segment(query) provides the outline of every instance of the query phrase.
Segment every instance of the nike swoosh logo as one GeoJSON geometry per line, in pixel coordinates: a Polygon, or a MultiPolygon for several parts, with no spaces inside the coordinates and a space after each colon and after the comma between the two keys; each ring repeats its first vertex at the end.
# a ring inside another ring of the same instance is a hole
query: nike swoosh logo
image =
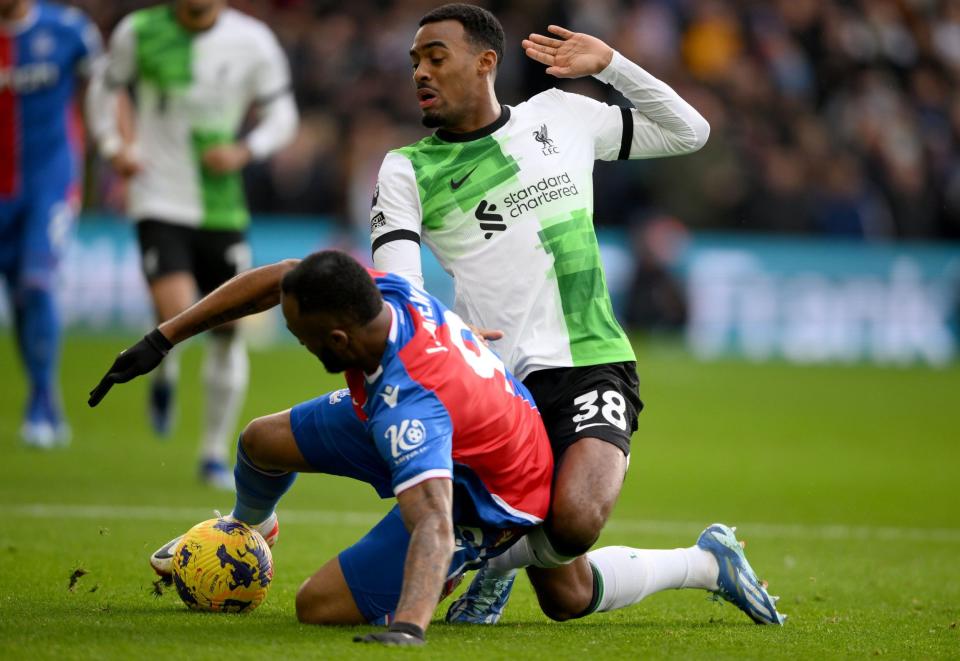
{"type": "Polygon", "coordinates": [[[457,181],[450,179],[450,185],[452,190],[458,190],[466,181],[476,169],[479,166],[475,166],[465,175],[461,179],[457,181]]]}
{"type": "Polygon", "coordinates": [[[604,422],[599,422],[601,423],[579,424],[575,427],[575,432],[579,432],[580,430],[592,427],[601,426],[610,426],[609,424],[604,422]]]}

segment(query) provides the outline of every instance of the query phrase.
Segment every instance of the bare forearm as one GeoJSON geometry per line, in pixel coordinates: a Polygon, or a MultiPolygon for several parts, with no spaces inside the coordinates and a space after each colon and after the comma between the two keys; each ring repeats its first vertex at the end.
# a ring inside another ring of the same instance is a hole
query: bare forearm
{"type": "Polygon", "coordinates": [[[280,302],[280,283],[284,275],[297,264],[299,260],[285,260],[280,262],[241,273],[225,283],[189,308],[161,325],[160,330],[171,343],[176,344],[202,332],[243,317],[270,309],[280,302]]]}
{"type": "Polygon", "coordinates": [[[454,545],[450,516],[443,513],[437,513],[420,520],[413,531],[407,552],[404,570],[403,586],[396,614],[396,621],[412,623],[426,629],[435,610],[446,578],[449,571],[454,545]]]}

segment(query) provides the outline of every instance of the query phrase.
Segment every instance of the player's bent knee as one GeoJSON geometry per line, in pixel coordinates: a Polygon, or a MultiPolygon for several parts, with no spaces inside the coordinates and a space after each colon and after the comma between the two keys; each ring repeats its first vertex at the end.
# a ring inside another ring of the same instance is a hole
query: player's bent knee
{"type": "Polygon", "coordinates": [[[564,622],[569,620],[578,618],[584,609],[582,606],[578,608],[571,604],[565,604],[550,598],[539,598],[538,601],[542,612],[550,619],[557,622],[564,622]]]}
{"type": "Polygon", "coordinates": [[[262,465],[266,457],[270,443],[270,424],[268,418],[263,417],[255,419],[246,425],[241,434],[240,439],[241,447],[248,458],[257,465],[262,465]]]}
{"type": "Polygon", "coordinates": [[[573,615],[564,609],[560,608],[553,604],[545,603],[541,602],[540,605],[542,611],[550,620],[558,622],[562,622],[573,619],[573,615]]]}
{"type": "Polygon", "coordinates": [[[305,581],[298,590],[295,601],[297,620],[304,624],[333,625],[366,624],[366,620],[359,611],[347,586],[338,562],[334,559],[305,581]]]}
{"type": "Polygon", "coordinates": [[[337,609],[331,607],[332,603],[331,595],[326,594],[321,588],[317,586],[313,579],[307,579],[297,592],[295,603],[297,618],[301,623],[310,624],[347,624],[338,616],[337,609]]]}
{"type": "Polygon", "coordinates": [[[608,512],[597,506],[581,506],[567,505],[556,500],[552,507],[547,526],[548,535],[552,544],[557,551],[567,556],[577,556],[586,553],[598,539],[606,521],[608,512]]]}

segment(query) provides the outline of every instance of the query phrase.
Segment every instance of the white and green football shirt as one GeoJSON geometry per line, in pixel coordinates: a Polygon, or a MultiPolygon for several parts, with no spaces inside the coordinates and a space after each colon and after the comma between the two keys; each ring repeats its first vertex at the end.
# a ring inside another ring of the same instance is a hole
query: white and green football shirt
{"type": "MultiPolygon", "coordinates": [[[[133,85],[136,108],[136,145],[143,171],[131,180],[128,198],[128,214],[135,219],[151,218],[206,229],[244,229],[249,220],[240,173],[212,174],[202,167],[200,157],[208,147],[234,142],[245,115],[255,102],[262,107],[290,96],[289,66],[276,39],[265,23],[226,7],[209,30],[192,33],[176,22],[170,2],[129,14],[117,27],[110,41],[109,58],[104,72],[106,88],[133,85]]],[[[250,134],[247,143],[255,157],[263,157],[290,139],[296,126],[296,112],[291,98],[286,98],[281,127],[273,127],[271,136],[250,134]]],[[[112,119],[114,98],[99,98],[97,111],[112,119]]],[[[117,140],[115,127],[108,122],[100,143],[117,140]]],[[[102,149],[110,155],[110,144],[102,149]]]]}
{"type": "Polygon", "coordinates": [[[397,273],[423,286],[418,245],[422,239],[454,279],[457,313],[480,327],[503,329],[505,336],[494,344],[508,366],[521,380],[537,369],[601,364],[635,360],[631,345],[614,316],[593,225],[593,167],[596,159],[648,158],[695,151],[705,142],[709,129],[705,121],[669,87],[616,53],[613,62],[598,77],[621,90],[635,108],[620,108],[552,88],[514,107],[504,107],[499,121],[473,134],[452,134],[442,130],[411,145],[389,152],[381,167],[371,213],[373,258],[378,269],[397,273]]]}

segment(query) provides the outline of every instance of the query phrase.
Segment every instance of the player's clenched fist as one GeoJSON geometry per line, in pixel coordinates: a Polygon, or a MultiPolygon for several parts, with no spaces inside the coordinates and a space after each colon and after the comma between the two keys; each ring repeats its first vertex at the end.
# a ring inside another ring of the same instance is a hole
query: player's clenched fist
{"type": "Polygon", "coordinates": [[[131,347],[120,353],[106,374],[90,393],[88,405],[94,407],[101,401],[115,383],[125,383],[136,377],[152,371],[162,360],[173,346],[170,342],[158,329],[155,329],[131,347]]]}

